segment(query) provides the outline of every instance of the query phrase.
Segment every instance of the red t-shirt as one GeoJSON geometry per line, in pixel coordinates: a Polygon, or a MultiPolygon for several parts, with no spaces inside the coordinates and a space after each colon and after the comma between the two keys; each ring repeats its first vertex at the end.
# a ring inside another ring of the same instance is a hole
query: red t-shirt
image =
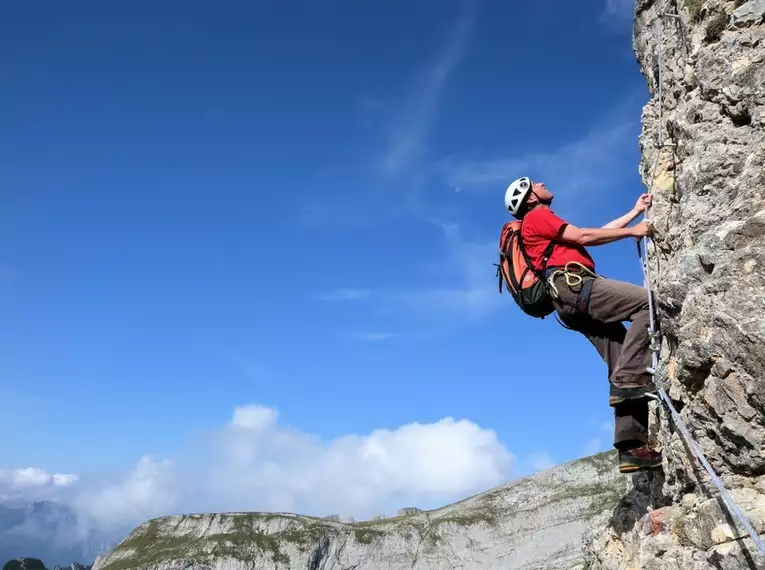
{"type": "Polygon", "coordinates": [[[557,240],[568,223],[553,213],[548,207],[537,207],[526,214],[523,219],[521,234],[525,248],[536,269],[541,269],[543,253],[549,244],[550,240],[556,240],[556,244],[552,254],[547,263],[547,267],[564,266],[571,261],[578,262],[595,272],[595,263],[585,248],[579,245],[565,243],[557,240]]]}

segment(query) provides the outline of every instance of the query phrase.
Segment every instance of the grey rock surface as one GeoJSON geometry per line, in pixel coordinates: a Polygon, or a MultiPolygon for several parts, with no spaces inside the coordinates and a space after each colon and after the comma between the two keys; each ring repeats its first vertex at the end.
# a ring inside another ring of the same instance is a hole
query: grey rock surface
{"type": "Polygon", "coordinates": [[[630,478],[618,474],[615,453],[609,452],[556,467],[436,510],[416,512],[412,510],[394,518],[354,523],[343,523],[284,513],[239,513],[180,515],[152,520],[138,527],[110,553],[97,559],[93,570],[246,570],[274,569],[329,570],[493,569],[512,570],[580,570],[584,568],[582,538],[594,517],[610,515],[631,487],[630,478]]]}
{"type": "MultiPolygon", "coordinates": [[[[765,530],[765,167],[765,4],[760,0],[637,0],[632,45],[652,95],[642,115],[640,172],[648,187],[654,162],[659,159],[652,190],[654,205],[650,214],[657,232],[649,255],[651,278],[656,292],[662,336],[660,371],[669,394],[703,452],[758,532],[765,530]],[[658,148],[661,139],[676,146],[658,148]],[[677,13],[679,17],[660,17],[661,13],[677,13]]],[[[638,515],[627,506],[591,534],[587,548],[593,570],[618,568],[707,570],[765,568],[765,562],[746,533],[723,507],[704,470],[694,461],[664,409],[656,407],[656,439],[665,452],[664,476],[635,480],[636,503],[649,510],[630,528],[618,522],[638,515]]]]}
{"type": "Polygon", "coordinates": [[[751,0],[746,2],[731,13],[731,23],[737,27],[742,27],[762,23],[765,19],[765,0],[751,0]]]}

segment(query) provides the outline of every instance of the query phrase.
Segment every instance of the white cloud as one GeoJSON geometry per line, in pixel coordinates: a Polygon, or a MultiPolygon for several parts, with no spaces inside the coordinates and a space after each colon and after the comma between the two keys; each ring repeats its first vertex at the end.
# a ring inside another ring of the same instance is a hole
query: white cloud
{"type": "Polygon", "coordinates": [[[149,455],[141,458],[133,470],[114,481],[105,481],[83,489],[73,501],[73,505],[85,523],[91,522],[100,527],[120,527],[124,525],[134,525],[154,516],[166,514],[179,500],[179,490],[182,484],[180,477],[191,476],[190,472],[182,475],[173,470],[173,463],[168,460],[158,460],[149,455]]]}
{"type": "Polygon", "coordinates": [[[54,486],[66,487],[72,485],[77,481],[79,477],[73,474],[54,474],[52,477],[52,481],[54,486]]]}
{"type": "Polygon", "coordinates": [[[257,405],[252,405],[248,406],[242,406],[235,408],[233,417],[230,423],[233,427],[248,429],[256,429],[261,430],[276,421],[277,415],[275,411],[269,408],[257,405]]]}
{"type": "Polygon", "coordinates": [[[0,487],[13,491],[19,491],[39,489],[45,487],[65,487],[71,485],[78,480],[78,476],[73,474],[51,474],[43,469],[32,467],[13,469],[12,470],[0,469],[0,487]]]}
{"type": "Polygon", "coordinates": [[[434,59],[425,68],[417,74],[417,82],[409,94],[404,108],[396,117],[390,129],[388,144],[381,161],[382,170],[389,175],[398,175],[421,156],[425,137],[433,121],[438,100],[449,76],[464,55],[476,22],[477,12],[477,0],[462,0],[461,11],[445,44],[434,59]]]}
{"type": "MultiPolygon", "coordinates": [[[[347,435],[325,443],[313,435],[290,429],[279,424],[275,410],[246,407],[247,415],[254,412],[260,417],[268,417],[269,421],[255,422],[247,426],[235,422],[218,434],[216,447],[222,455],[214,464],[211,479],[211,493],[230,507],[275,510],[296,510],[318,514],[337,513],[362,519],[377,512],[394,510],[402,505],[433,501],[451,500],[502,482],[508,477],[513,457],[497,440],[494,432],[484,429],[469,421],[446,418],[431,424],[408,424],[394,430],[380,429],[364,436],[347,435]]],[[[242,413],[238,408],[235,418],[242,413]]]]}
{"type": "MultiPolygon", "coordinates": [[[[329,440],[283,425],[276,409],[254,404],[235,408],[229,421],[203,439],[204,443],[188,454],[170,459],[158,459],[149,455],[141,458],[135,468],[118,476],[94,480],[93,476],[74,481],[67,475],[57,481],[72,484],[57,496],[73,507],[86,525],[104,530],[131,527],[152,517],[181,512],[208,512],[240,510],[289,511],[322,516],[335,513],[360,519],[368,518],[380,513],[393,513],[399,508],[412,505],[427,508],[454,501],[504,482],[510,478],[515,458],[498,440],[495,433],[466,419],[445,418],[431,423],[411,423],[392,429],[377,429],[363,435],[350,434],[329,440]]],[[[44,478],[39,471],[15,470],[24,474],[13,480],[41,484],[54,481],[52,476],[44,478]]],[[[10,480],[6,477],[0,480],[0,496],[10,480]]]]}
{"type": "Polygon", "coordinates": [[[9,478],[12,485],[16,487],[32,487],[44,485],[51,482],[51,475],[39,468],[22,468],[11,471],[9,478]]]}

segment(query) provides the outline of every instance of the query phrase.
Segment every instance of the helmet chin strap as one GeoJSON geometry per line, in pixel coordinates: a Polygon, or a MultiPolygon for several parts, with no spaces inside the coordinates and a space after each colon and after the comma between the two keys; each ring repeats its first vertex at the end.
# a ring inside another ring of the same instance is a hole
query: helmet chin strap
{"type": "Polygon", "coordinates": [[[537,200],[537,204],[542,205],[547,205],[549,206],[552,202],[554,198],[555,197],[552,197],[548,199],[544,199],[539,196],[534,190],[532,187],[531,192],[536,199],[537,200]]]}

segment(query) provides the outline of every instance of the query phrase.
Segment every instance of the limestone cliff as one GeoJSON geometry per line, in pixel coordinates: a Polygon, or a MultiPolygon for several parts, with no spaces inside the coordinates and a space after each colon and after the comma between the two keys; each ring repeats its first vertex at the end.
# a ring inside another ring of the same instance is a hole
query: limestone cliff
{"type": "Polygon", "coordinates": [[[350,524],[290,514],[253,513],[202,514],[164,517],[147,522],[136,529],[110,553],[96,560],[93,570],[172,570],[182,568],[192,570],[322,570],[501,569],[578,570],[583,568],[582,536],[594,517],[604,512],[611,512],[629,490],[630,480],[617,472],[615,455],[610,452],[562,465],[433,511],[412,512],[395,518],[350,524]]]}
{"type": "MultiPolygon", "coordinates": [[[[650,249],[650,274],[657,297],[662,336],[660,367],[669,394],[702,450],[758,533],[765,530],[765,3],[765,0],[637,0],[632,45],[652,95],[643,112],[641,175],[649,187],[655,158],[659,157],[652,191],[655,204],[650,215],[657,233],[650,249]]],[[[723,507],[704,470],[693,460],[663,407],[655,409],[656,438],[665,453],[664,477],[636,476],[637,496],[632,507],[619,509],[604,533],[595,532],[589,546],[592,568],[689,569],[695,570],[765,568],[765,560],[723,507]]]]}

